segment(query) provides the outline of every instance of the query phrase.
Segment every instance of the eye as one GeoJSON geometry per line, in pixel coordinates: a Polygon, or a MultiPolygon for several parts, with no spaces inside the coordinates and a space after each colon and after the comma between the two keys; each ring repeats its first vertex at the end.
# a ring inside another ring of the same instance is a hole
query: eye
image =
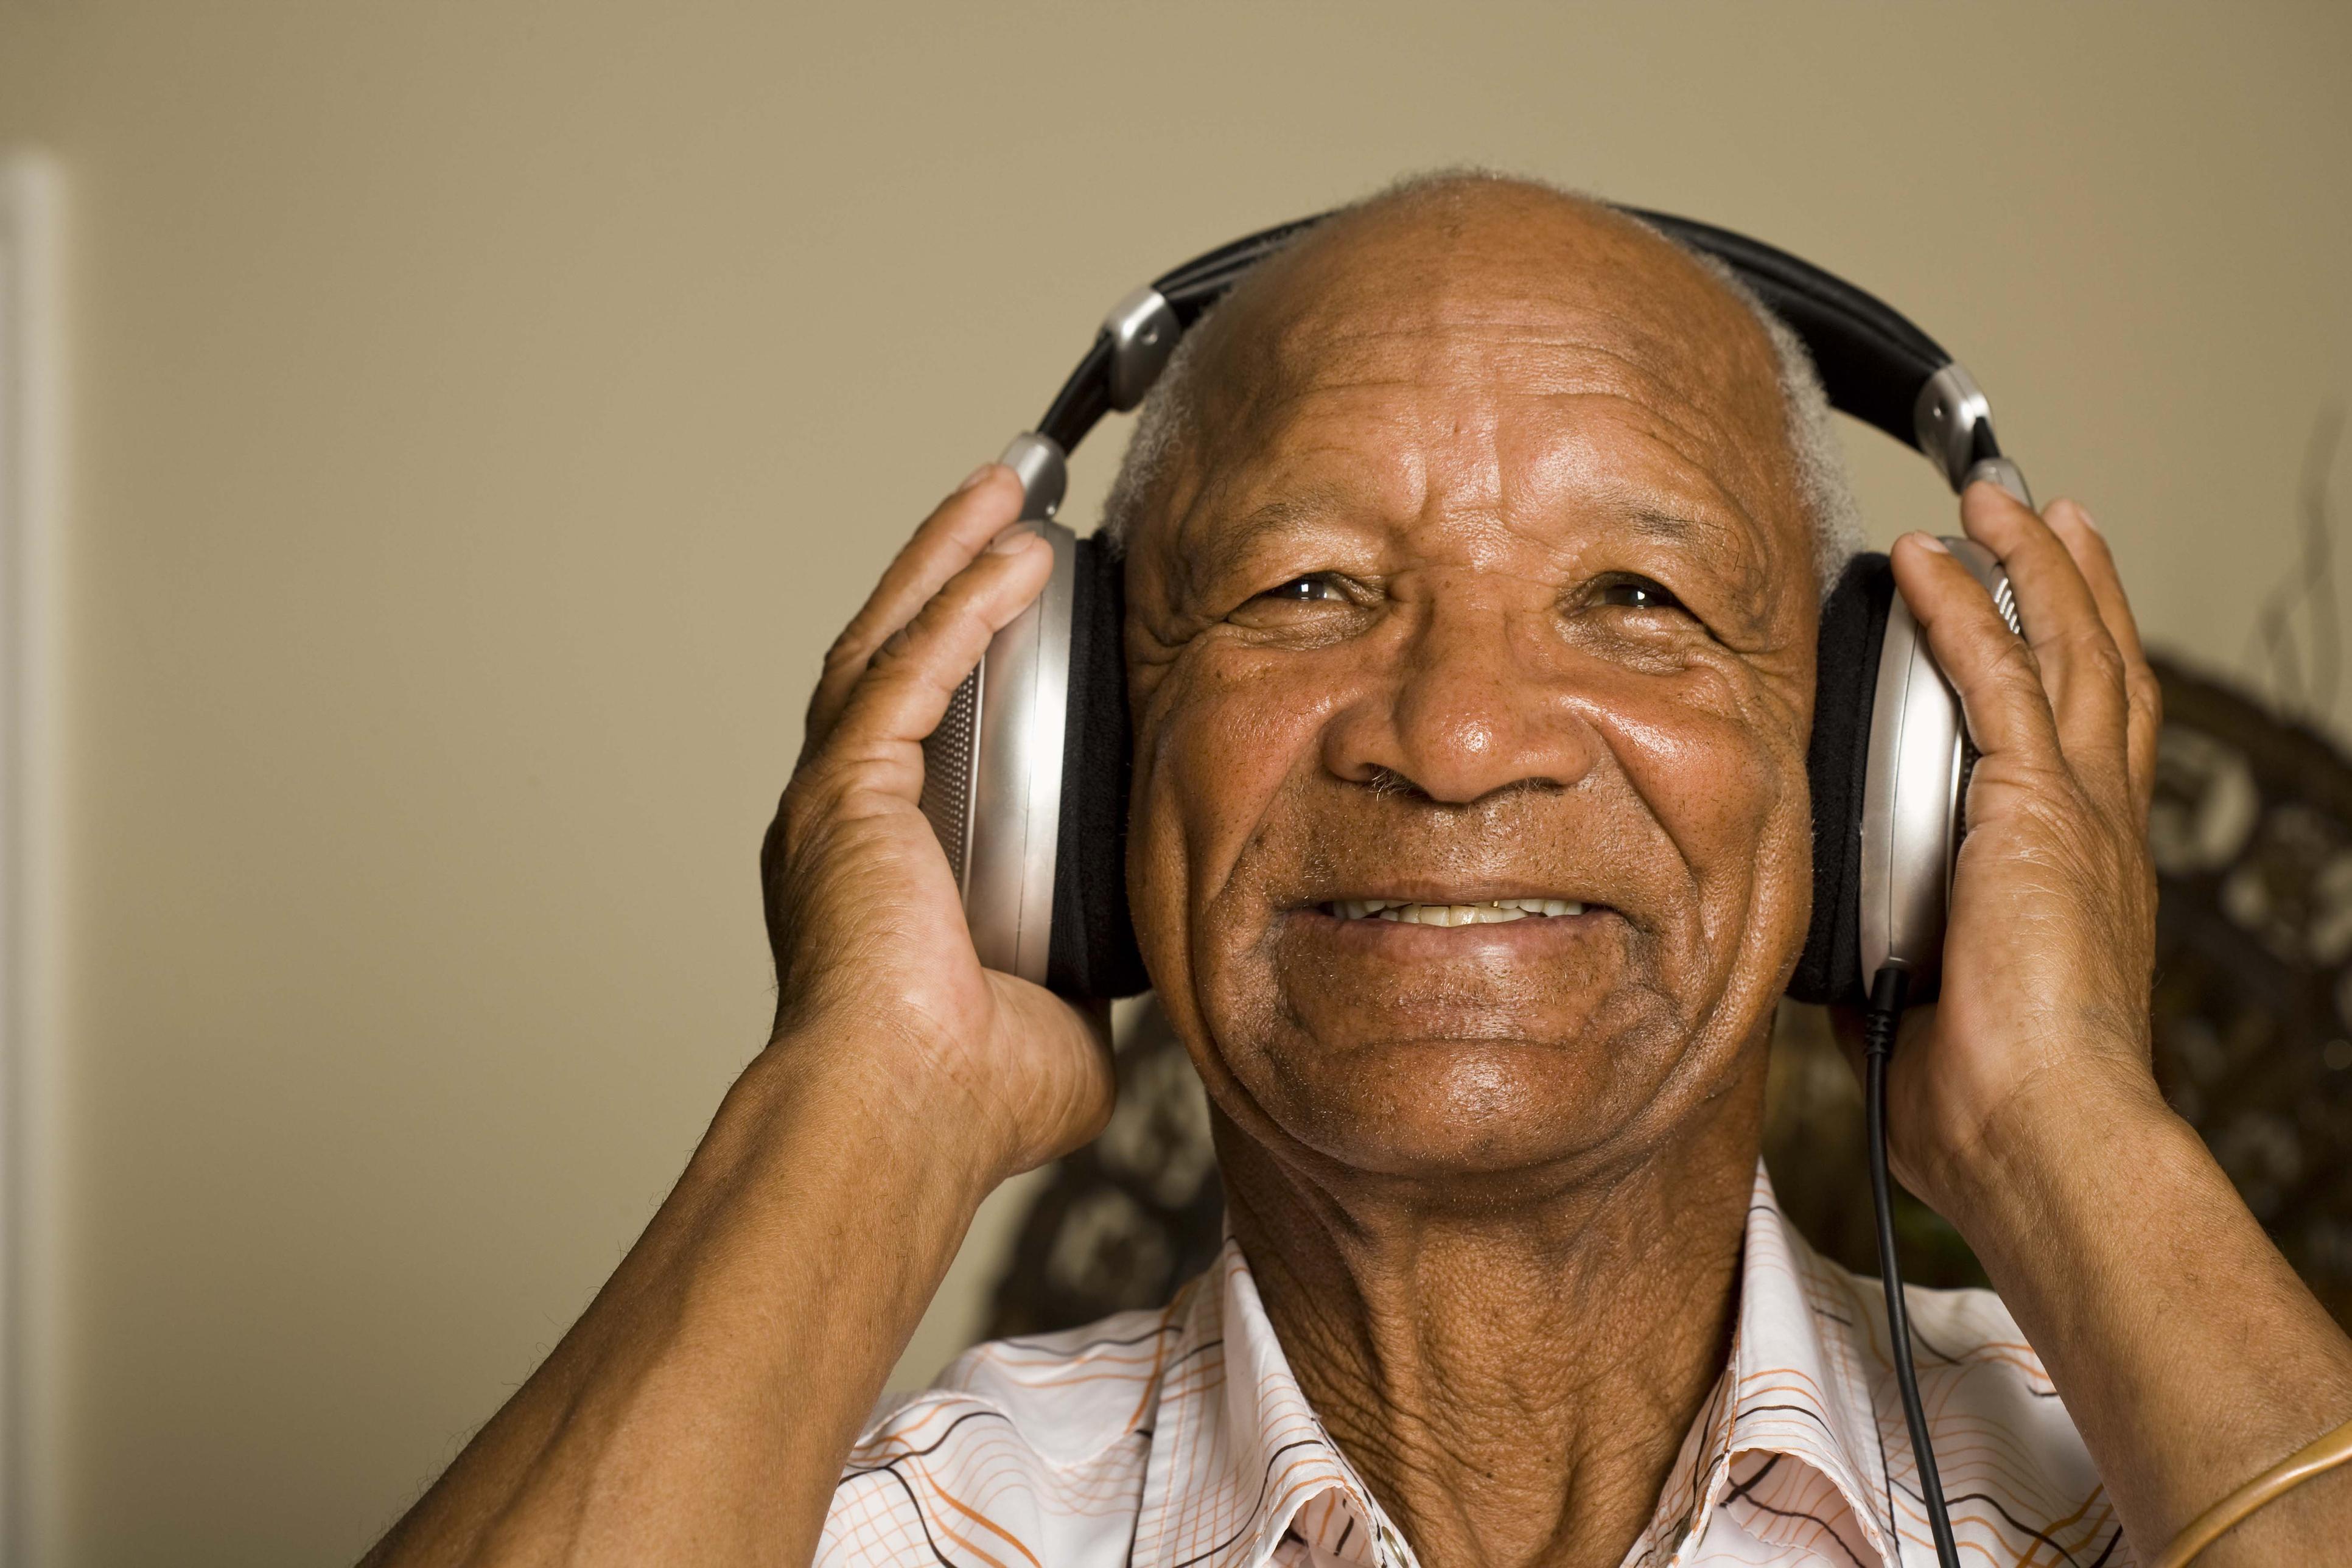
{"type": "Polygon", "coordinates": [[[1346,597],[1328,574],[1313,574],[1295,578],[1255,596],[1261,601],[1279,603],[1307,603],[1341,599],[1346,597]]]}
{"type": "Polygon", "coordinates": [[[1647,578],[1628,575],[1613,579],[1604,584],[1601,592],[1601,602],[1608,605],[1645,610],[1680,610],[1685,607],[1677,598],[1662,585],[1647,578]]]}

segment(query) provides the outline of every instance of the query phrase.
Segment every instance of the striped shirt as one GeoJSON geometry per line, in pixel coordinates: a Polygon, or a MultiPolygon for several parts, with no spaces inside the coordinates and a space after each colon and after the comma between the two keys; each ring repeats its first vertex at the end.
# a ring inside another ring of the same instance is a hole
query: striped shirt
{"type": "MultiPolygon", "coordinates": [[[[1123,1313],[1080,1331],[983,1344],[960,1357],[928,1391],[887,1398],[849,1457],[815,1559],[821,1568],[1418,1568],[1415,1553],[1318,1420],[1293,1375],[1238,1247],[1231,1243],[1164,1310],[1123,1313]]],[[[1738,1321],[1727,1367],[1688,1434],[1626,1568],[1767,1564],[1895,1568],[1935,1563],[1892,1369],[1880,1288],[1814,1255],[1780,1215],[1760,1168],[1746,1231],[1738,1321]]],[[[1924,1400],[1962,1561],[2026,1568],[2128,1568],[2134,1561],[2105,1490],[2042,1366],[1991,1292],[1912,1290],[1908,1295],[1924,1400]]]]}

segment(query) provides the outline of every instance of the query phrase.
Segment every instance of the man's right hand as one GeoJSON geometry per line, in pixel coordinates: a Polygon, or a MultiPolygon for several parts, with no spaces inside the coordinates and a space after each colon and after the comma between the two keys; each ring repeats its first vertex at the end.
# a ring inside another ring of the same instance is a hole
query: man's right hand
{"type": "Polygon", "coordinates": [[[772,1053],[824,1053],[832,1067],[863,1078],[880,1114],[919,1119],[925,1125],[975,1137],[991,1183],[1066,1152],[1097,1132],[1110,1111],[1113,1082],[1101,1017],[1090,1019],[1040,987],[979,964],[949,863],[919,803],[924,776],[921,745],[993,637],[1038,595],[1050,571],[1051,552],[1033,530],[1016,523],[1023,490],[1011,468],[992,464],[979,470],[924,521],[830,650],[808,711],[804,748],[764,844],[761,867],[780,993],[772,1053]]]}

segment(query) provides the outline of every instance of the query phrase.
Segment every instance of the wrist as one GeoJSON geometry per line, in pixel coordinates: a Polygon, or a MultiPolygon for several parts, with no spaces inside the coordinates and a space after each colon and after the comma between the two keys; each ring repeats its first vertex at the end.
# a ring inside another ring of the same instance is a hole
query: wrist
{"type": "Polygon", "coordinates": [[[867,1167],[887,1184],[917,1185],[964,1211],[965,1219],[997,1185],[1019,1170],[1017,1141],[1001,1110],[944,1065],[947,1052],[882,1031],[816,1021],[779,1032],[742,1074],[720,1112],[751,1129],[780,1129],[788,1123],[833,1152],[835,1163],[867,1167]]]}
{"type": "Polygon", "coordinates": [[[2004,1250],[2002,1237],[2046,1234],[2079,1211],[2095,1212],[2118,1173],[2151,1174],[2189,1159],[2203,1160],[2202,1145],[2194,1131],[2169,1108],[2144,1068],[2126,1071],[2095,1060],[2040,1075],[2011,1094],[1979,1121],[1974,1137],[1939,1161],[1925,1197],[1968,1237],[1981,1256],[2004,1250]]]}

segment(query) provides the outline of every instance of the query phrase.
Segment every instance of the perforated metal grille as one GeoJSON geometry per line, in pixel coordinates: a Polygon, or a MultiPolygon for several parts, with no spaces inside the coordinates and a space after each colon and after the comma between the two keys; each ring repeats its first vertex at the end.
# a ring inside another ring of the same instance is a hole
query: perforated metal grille
{"type": "Polygon", "coordinates": [[[1999,585],[1994,595],[1994,601],[1997,611],[2013,633],[2021,632],[2021,626],[2011,582],[2004,572],[2000,577],[1999,585]]]}
{"type": "Polygon", "coordinates": [[[957,689],[939,726],[923,743],[925,775],[919,805],[939,837],[960,889],[964,888],[971,826],[971,807],[976,773],[978,718],[982,668],[976,668],[957,689]]]}
{"type": "MultiPolygon", "coordinates": [[[[1973,773],[1981,754],[1964,728],[1962,732],[1961,759],[1957,788],[1955,845],[1967,830],[1967,808],[1968,794],[1973,773]]],[[[1993,595],[1996,609],[2012,632],[2021,635],[2021,626],[2011,581],[2004,571],[2000,575],[1993,595]]]]}

